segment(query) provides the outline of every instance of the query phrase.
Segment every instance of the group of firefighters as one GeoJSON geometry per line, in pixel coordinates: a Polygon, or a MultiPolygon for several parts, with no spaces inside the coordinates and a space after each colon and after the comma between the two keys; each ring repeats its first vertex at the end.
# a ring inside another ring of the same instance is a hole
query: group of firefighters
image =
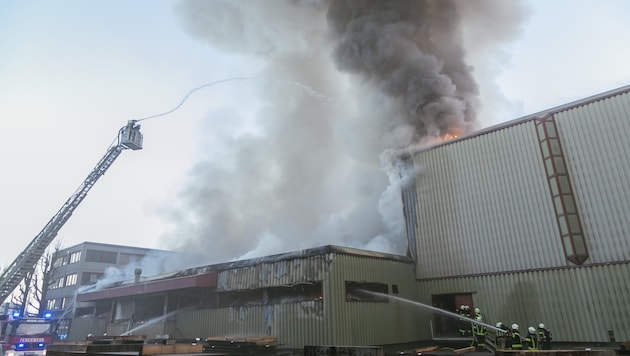
{"type": "MultiPolygon", "coordinates": [[[[522,338],[519,329],[519,325],[515,323],[509,328],[499,321],[496,325],[496,335],[495,342],[497,350],[551,350],[551,332],[541,322],[537,328],[530,326],[525,338],[522,338]]],[[[462,317],[459,321],[459,332],[461,336],[472,337],[472,344],[478,351],[482,351],[485,347],[485,341],[487,332],[487,328],[484,324],[480,308],[474,308],[474,316],[471,316],[470,306],[465,305],[461,305],[457,312],[462,317]],[[471,318],[478,322],[470,322],[471,318]]]]}

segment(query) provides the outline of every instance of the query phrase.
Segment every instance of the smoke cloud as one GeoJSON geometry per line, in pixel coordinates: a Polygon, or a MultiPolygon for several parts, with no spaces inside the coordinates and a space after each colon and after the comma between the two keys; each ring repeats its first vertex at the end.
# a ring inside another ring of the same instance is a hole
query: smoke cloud
{"type": "Polygon", "coordinates": [[[255,103],[242,103],[250,109],[223,107],[208,114],[206,157],[193,168],[174,205],[162,210],[174,228],[162,237],[166,247],[174,249],[191,249],[205,255],[208,263],[259,256],[330,244],[370,249],[388,253],[405,254],[407,249],[400,191],[410,172],[397,164],[395,153],[449,134],[463,134],[475,128],[480,106],[480,89],[471,65],[465,61],[473,44],[466,43],[465,25],[479,37],[473,40],[490,54],[513,37],[485,36],[496,32],[517,34],[523,18],[523,6],[516,2],[484,1],[459,2],[455,1],[284,0],[262,1],[182,1],[176,10],[184,28],[190,35],[214,48],[257,61],[261,68],[250,82],[239,84],[256,98],[255,103]],[[493,21],[486,16],[504,16],[507,12],[512,17],[495,22],[507,28],[483,28],[493,21]]]}

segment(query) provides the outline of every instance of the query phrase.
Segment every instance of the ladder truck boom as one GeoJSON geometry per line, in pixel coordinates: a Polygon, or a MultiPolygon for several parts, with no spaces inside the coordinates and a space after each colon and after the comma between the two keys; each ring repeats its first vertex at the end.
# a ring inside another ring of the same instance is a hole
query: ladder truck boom
{"type": "Polygon", "coordinates": [[[37,262],[44,255],[45,251],[50,244],[95,183],[109,168],[124,149],[142,150],[143,138],[140,127],[135,120],[130,120],[127,125],[120,129],[116,141],[108,149],[106,153],[75,192],[70,197],[44,227],[10,265],[2,273],[0,277],[0,303],[4,302],[26,276],[30,272],[35,270],[37,262]]]}

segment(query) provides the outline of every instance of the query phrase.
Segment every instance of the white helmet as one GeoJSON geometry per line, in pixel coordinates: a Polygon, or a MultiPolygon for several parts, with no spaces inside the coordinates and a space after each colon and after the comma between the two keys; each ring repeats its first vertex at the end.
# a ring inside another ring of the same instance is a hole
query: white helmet
{"type": "Polygon", "coordinates": [[[545,325],[542,323],[540,323],[538,327],[542,329],[543,328],[545,328],[545,325]]]}
{"type": "Polygon", "coordinates": [[[475,313],[480,313],[480,309],[478,308],[476,308],[474,309],[475,313]]]}
{"type": "Polygon", "coordinates": [[[503,326],[502,322],[497,322],[496,325],[497,328],[502,328],[503,326]]]}
{"type": "Polygon", "coordinates": [[[514,330],[518,330],[519,329],[519,325],[515,323],[514,325],[513,323],[511,328],[514,330]]]}
{"type": "Polygon", "coordinates": [[[529,327],[528,330],[529,333],[534,334],[536,333],[536,329],[533,327],[529,327]]]}
{"type": "Polygon", "coordinates": [[[465,307],[462,303],[462,305],[460,305],[460,309],[463,310],[465,309],[465,307]]]}

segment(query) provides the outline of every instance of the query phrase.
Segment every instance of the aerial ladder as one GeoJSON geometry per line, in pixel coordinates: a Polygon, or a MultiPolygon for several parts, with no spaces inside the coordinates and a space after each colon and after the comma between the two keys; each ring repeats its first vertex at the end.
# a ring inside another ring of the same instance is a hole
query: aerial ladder
{"type": "Polygon", "coordinates": [[[68,220],[90,190],[101,176],[107,171],[123,150],[127,149],[136,150],[142,149],[143,137],[136,120],[130,120],[127,125],[121,128],[115,141],[111,144],[106,153],[75,192],[70,197],[44,227],[10,265],[2,273],[0,277],[0,305],[13,292],[28,273],[34,271],[38,262],[44,254],[46,249],[55,238],[60,230],[68,220]]]}

